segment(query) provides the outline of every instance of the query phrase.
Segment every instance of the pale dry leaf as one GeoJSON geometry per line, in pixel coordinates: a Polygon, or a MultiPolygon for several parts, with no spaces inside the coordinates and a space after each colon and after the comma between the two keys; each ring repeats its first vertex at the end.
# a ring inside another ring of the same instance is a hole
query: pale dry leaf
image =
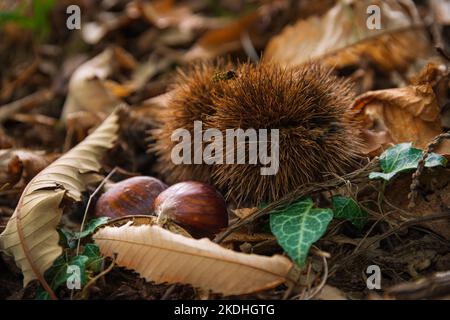
{"type": "Polygon", "coordinates": [[[84,23],[81,32],[82,39],[89,44],[96,44],[102,40],[106,35],[114,31],[124,27],[128,25],[133,21],[140,17],[140,13],[133,1],[127,5],[126,9],[119,13],[113,12],[100,12],[98,15],[98,21],[93,21],[84,23]]]}
{"type": "Polygon", "coordinates": [[[430,0],[430,5],[434,15],[434,17],[437,23],[441,25],[450,25],[450,2],[447,0],[430,0]]]}
{"type": "Polygon", "coordinates": [[[142,104],[134,107],[132,110],[137,117],[152,119],[157,123],[161,121],[160,116],[161,111],[168,107],[174,93],[174,91],[172,90],[157,96],[148,99],[142,102],[142,104]]]}
{"type": "Polygon", "coordinates": [[[240,208],[232,210],[232,211],[235,215],[241,219],[244,219],[259,210],[258,209],[257,207],[252,207],[254,208],[240,208]]]}
{"type": "MultiPolygon", "coordinates": [[[[390,213],[389,217],[397,220],[396,223],[403,222],[412,218],[419,218],[442,214],[446,214],[446,210],[450,205],[450,172],[445,168],[441,168],[437,167],[429,171],[421,177],[420,187],[422,196],[418,196],[415,201],[415,206],[410,208],[409,204],[410,200],[408,196],[410,192],[411,179],[411,175],[401,175],[390,183],[387,186],[385,194],[387,201],[386,210],[396,209],[390,213]]],[[[440,219],[438,220],[421,222],[420,225],[433,231],[448,240],[450,240],[450,219],[440,219]]]]}
{"type": "MultiPolygon", "coordinates": [[[[414,146],[420,148],[425,148],[434,137],[442,132],[440,112],[433,89],[429,84],[412,86],[367,92],[357,97],[353,105],[354,114],[361,122],[365,128],[362,137],[365,142],[365,153],[368,154],[377,150],[377,154],[390,144],[396,144],[404,142],[413,142],[414,146]]],[[[437,151],[446,154],[450,151],[446,143],[443,143],[437,151]]]]}
{"type": "Polygon", "coordinates": [[[68,95],[63,108],[62,117],[65,120],[70,113],[81,111],[103,112],[108,114],[123,102],[118,98],[105,86],[104,81],[113,71],[115,66],[114,62],[115,54],[113,48],[109,48],[104,51],[90,60],[81,65],[72,75],[69,84],[68,91],[68,95]]]}
{"type": "Polygon", "coordinates": [[[186,4],[180,3],[176,3],[172,0],[160,0],[156,1],[138,1],[138,7],[143,17],[150,23],[160,29],[164,29],[170,27],[175,27],[185,33],[191,34],[193,31],[201,29],[208,29],[217,27],[223,24],[220,18],[215,18],[205,17],[199,14],[194,13],[192,9],[186,4]]]}
{"type": "MultiPolygon", "coordinates": [[[[103,80],[103,86],[116,97],[121,98],[127,97],[143,87],[149,82],[152,77],[166,69],[174,62],[174,58],[169,55],[162,59],[156,56],[151,56],[145,63],[133,66],[133,71],[129,80],[123,81],[123,83],[119,83],[108,79],[103,80]]],[[[123,67],[129,67],[129,62],[123,61],[124,50],[120,50],[115,54],[117,62],[123,67]]]]}
{"type": "Polygon", "coordinates": [[[134,226],[127,224],[120,227],[106,227],[99,230],[93,237],[103,254],[110,257],[117,253],[117,264],[136,271],[147,280],[159,283],[179,283],[190,284],[197,287],[226,295],[236,295],[250,293],[272,288],[286,281],[293,264],[286,258],[278,255],[270,257],[245,254],[226,249],[208,239],[191,239],[171,232],[157,226],[146,225],[134,226]]]}
{"type": "Polygon", "coordinates": [[[329,285],[325,285],[317,295],[315,298],[317,300],[348,300],[346,297],[345,293],[340,290],[337,288],[329,285]]]}
{"type": "Polygon", "coordinates": [[[13,186],[19,182],[23,178],[25,182],[29,181],[37,174],[59,156],[56,154],[46,154],[42,151],[22,149],[7,149],[5,150],[0,150],[0,186],[7,184],[13,186]]]}
{"type": "Polygon", "coordinates": [[[101,168],[100,159],[105,151],[110,148],[117,137],[118,127],[118,114],[114,111],[94,132],[78,145],[55,161],[33,178],[25,188],[19,200],[18,204],[5,229],[0,236],[0,249],[6,253],[13,256],[17,264],[24,274],[24,287],[33,279],[37,279],[44,283],[43,274],[52,264],[57,257],[62,254],[62,248],[58,245],[59,235],[56,228],[61,218],[63,210],[61,202],[64,198],[76,201],[81,200],[81,193],[86,189],[86,185],[101,168]]]}
{"type": "Polygon", "coordinates": [[[244,242],[253,243],[264,242],[262,241],[276,240],[276,238],[270,233],[258,233],[250,234],[247,232],[241,232],[237,231],[232,233],[223,240],[223,243],[244,242]]]}
{"type": "Polygon", "coordinates": [[[217,29],[210,30],[204,34],[186,54],[183,58],[188,62],[199,59],[212,59],[218,56],[238,49],[242,47],[241,39],[241,35],[253,25],[262,18],[262,10],[257,10],[243,16],[237,20],[229,23],[229,24],[217,29]]]}
{"type": "Polygon", "coordinates": [[[304,63],[310,60],[320,60],[324,63],[334,66],[341,67],[357,64],[363,59],[368,59],[376,64],[381,68],[387,70],[401,70],[408,67],[409,63],[425,52],[430,47],[424,30],[421,26],[415,10],[411,14],[402,6],[394,0],[354,0],[350,1],[340,1],[322,17],[313,16],[285,28],[279,35],[272,38],[267,47],[264,54],[264,61],[276,62],[286,66],[297,65],[304,63]],[[380,28],[369,29],[366,24],[369,17],[366,11],[370,5],[377,5],[380,9],[380,28]]]}
{"type": "Polygon", "coordinates": [[[133,92],[138,90],[146,85],[152,77],[168,68],[174,62],[174,58],[169,55],[163,58],[157,58],[156,56],[152,56],[145,62],[137,66],[135,70],[131,76],[131,79],[124,84],[126,87],[130,88],[133,92]]]}

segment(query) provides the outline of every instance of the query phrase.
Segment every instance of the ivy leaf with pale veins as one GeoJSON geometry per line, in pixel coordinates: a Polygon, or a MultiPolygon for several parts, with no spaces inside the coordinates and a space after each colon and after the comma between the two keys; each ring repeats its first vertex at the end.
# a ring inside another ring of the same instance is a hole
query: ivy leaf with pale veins
{"type": "Polygon", "coordinates": [[[311,197],[297,202],[284,209],[270,213],[270,227],[278,242],[290,257],[299,265],[303,265],[307,257],[311,245],[318,240],[325,232],[329,223],[333,217],[333,213],[331,209],[317,208],[313,208],[313,202],[311,197]]]}
{"type": "Polygon", "coordinates": [[[101,256],[100,249],[96,244],[91,243],[84,245],[84,250],[82,254],[83,255],[89,258],[86,262],[86,269],[88,269],[95,273],[96,273],[100,272],[103,268],[103,257],[101,256]]]}
{"type": "Polygon", "coordinates": [[[73,236],[75,240],[80,239],[81,239],[94,233],[98,227],[104,225],[108,222],[109,218],[107,217],[101,217],[90,220],[87,224],[82,232],[75,232],[73,236]]]}
{"type": "MultiPolygon", "coordinates": [[[[414,170],[418,167],[418,164],[422,156],[422,150],[412,147],[412,143],[401,143],[386,150],[380,157],[380,166],[383,172],[372,172],[368,175],[370,179],[375,179],[380,178],[389,181],[399,173],[414,170]]],[[[435,153],[430,153],[425,161],[425,167],[447,166],[447,158],[435,153]]]]}
{"type": "MultiPolygon", "coordinates": [[[[84,255],[80,255],[70,258],[63,254],[56,259],[53,264],[45,273],[45,277],[52,289],[56,291],[59,288],[67,284],[70,278],[79,276],[80,286],[84,286],[87,282],[87,276],[86,272],[88,262],[90,258],[84,255]]],[[[40,286],[37,291],[36,300],[47,300],[51,299],[48,293],[40,286]]]]}
{"type": "Polygon", "coordinates": [[[365,211],[360,208],[360,207],[352,198],[338,195],[337,196],[333,196],[332,201],[333,206],[334,210],[334,217],[340,219],[348,220],[355,226],[359,229],[362,229],[365,224],[366,224],[368,215],[365,211]]]}

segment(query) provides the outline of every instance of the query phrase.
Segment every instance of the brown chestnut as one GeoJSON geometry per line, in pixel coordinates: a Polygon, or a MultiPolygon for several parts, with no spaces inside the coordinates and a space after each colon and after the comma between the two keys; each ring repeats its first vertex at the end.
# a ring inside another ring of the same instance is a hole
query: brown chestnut
{"type": "Polygon", "coordinates": [[[154,204],[155,212],[159,220],[169,219],[184,228],[195,237],[211,236],[224,228],[228,226],[228,215],[225,201],[221,194],[216,191],[214,187],[204,183],[193,181],[187,181],[174,184],[159,194],[155,200],[154,204]]]}
{"type": "Polygon", "coordinates": [[[153,204],[155,199],[161,192],[167,188],[167,185],[155,178],[146,176],[136,176],[114,184],[104,193],[100,197],[97,202],[95,212],[96,216],[107,216],[113,218],[129,215],[151,215],[153,212],[153,204]]]}

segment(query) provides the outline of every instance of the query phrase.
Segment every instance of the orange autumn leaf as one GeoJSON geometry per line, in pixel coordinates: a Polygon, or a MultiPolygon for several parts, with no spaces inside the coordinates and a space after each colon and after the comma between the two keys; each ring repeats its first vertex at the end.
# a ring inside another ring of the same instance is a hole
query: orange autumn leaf
{"type": "MultiPolygon", "coordinates": [[[[425,148],[430,141],[436,136],[442,132],[440,112],[432,87],[427,84],[421,85],[366,92],[358,97],[353,106],[356,116],[362,123],[364,127],[363,131],[361,135],[365,143],[364,148],[364,152],[371,155],[378,154],[390,144],[395,144],[403,142],[412,142],[417,148],[425,148]]],[[[442,144],[438,152],[447,154],[450,150],[446,144],[442,144]]]]}
{"type": "Polygon", "coordinates": [[[237,49],[241,47],[241,34],[248,29],[261,18],[261,11],[254,11],[227,25],[221,28],[211,30],[204,34],[190,50],[186,54],[185,61],[191,61],[197,59],[210,59],[220,55],[237,49]]]}
{"type": "Polygon", "coordinates": [[[386,71],[395,70],[403,70],[415,59],[426,51],[428,44],[424,31],[416,11],[410,12],[396,2],[390,1],[359,0],[357,1],[340,1],[322,17],[312,16],[287,27],[278,35],[272,38],[265,51],[264,60],[279,63],[286,66],[302,64],[310,60],[319,60],[324,63],[332,66],[343,67],[356,64],[362,60],[367,59],[386,71]],[[381,28],[368,28],[368,18],[367,9],[375,4],[380,10],[381,28]]]}

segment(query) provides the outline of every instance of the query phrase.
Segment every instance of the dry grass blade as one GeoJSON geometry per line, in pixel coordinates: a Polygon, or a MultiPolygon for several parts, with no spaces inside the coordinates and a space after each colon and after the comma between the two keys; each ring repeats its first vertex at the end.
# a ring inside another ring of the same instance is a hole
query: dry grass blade
{"type": "Polygon", "coordinates": [[[286,281],[293,264],[287,258],[278,255],[271,257],[245,254],[226,249],[206,239],[197,240],[184,237],[156,226],[147,225],[131,226],[129,223],[120,227],[106,227],[98,231],[93,238],[103,254],[111,257],[116,253],[118,265],[135,270],[149,281],[175,283],[187,283],[197,287],[228,295],[246,294],[272,288],[286,281]]]}
{"type": "Polygon", "coordinates": [[[100,127],[82,142],[50,165],[33,178],[26,187],[13,214],[8,223],[6,228],[0,236],[0,249],[13,256],[17,264],[22,270],[24,277],[24,285],[37,278],[49,292],[50,291],[43,275],[61,253],[63,249],[58,245],[59,237],[56,229],[62,214],[61,202],[65,198],[75,201],[81,200],[81,193],[85,190],[86,184],[93,179],[101,166],[99,162],[105,150],[111,147],[117,135],[118,127],[118,116],[116,111],[104,121],[100,127]]]}

